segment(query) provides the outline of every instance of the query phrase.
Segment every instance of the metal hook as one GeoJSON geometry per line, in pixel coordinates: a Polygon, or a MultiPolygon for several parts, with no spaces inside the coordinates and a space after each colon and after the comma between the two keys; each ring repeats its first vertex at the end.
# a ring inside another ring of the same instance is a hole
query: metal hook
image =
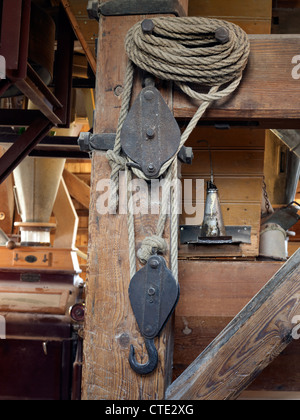
{"type": "Polygon", "coordinates": [[[134,347],[132,344],[130,348],[129,362],[132,369],[137,373],[141,375],[146,375],[154,371],[157,366],[158,362],[158,353],[156,348],[154,344],[154,339],[145,339],[145,343],[148,355],[148,360],[145,364],[141,364],[136,361],[135,356],[135,352],[134,347]]]}

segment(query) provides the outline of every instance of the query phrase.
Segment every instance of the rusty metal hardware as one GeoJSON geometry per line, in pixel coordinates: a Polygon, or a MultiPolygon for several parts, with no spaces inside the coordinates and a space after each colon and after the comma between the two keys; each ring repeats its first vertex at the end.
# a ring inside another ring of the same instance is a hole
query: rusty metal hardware
{"type": "Polygon", "coordinates": [[[228,244],[239,244],[244,243],[251,244],[251,226],[225,226],[226,236],[222,237],[205,237],[202,231],[203,227],[199,225],[180,225],[180,244],[197,245],[205,245],[228,244]]]}
{"type": "Polygon", "coordinates": [[[100,150],[104,151],[111,150],[114,148],[115,139],[116,135],[115,133],[111,133],[93,134],[89,132],[82,132],[79,137],[78,140],[78,144],[80,148],[81,151],[88,152],[95,150],[100,150]]]}
{"type": "MultiPolygon", "coordinates": [[[[77,141],[81,151],[89,153],[95,150],[99,150],[103,151],[112,150],[114,146],[116,134],[114,133],[109,133],[93,134],[90,132],[82,132],[79,137],[77,141]]],[[[192,147],[183,146],[180,150],[178,154],[178,159],[183,163],[188,164],[192,164],[193,156],[194,158],[192,147]]]]}
{"type": "Polygon", "coordinates": [[[78,322],[82,322],[84,321],[85,311],[85,304],[82,302],[78,302],[69,308],[69,313],[72,320],[78,322]]]}
{"type": "Polygon", "coordinates": [[[87,10],[88,15],[89,19],[96,19],[98,22],[99,20],[100,14],[99,1],[97,0],[96,1],[92,0],[90,1],[88,1],[87,10]]]}
{"type": "Polygon", "coordinates": [[[159,91],[155,87],[148,84],[141,92],[131,108],[124,122],[121,132],[121,143],[123,151],[133,162],[135,167],[139,168],[147,177],[152,178],[157,177],[163,164],[173,157],[176,153],[180,144],[181,134],[178,124],[159,91]]]}
{"type": "Polygon", "coordinates": [[[179,298],[179,285],[175,280],[171,272],[167,267],[164,258],[158,255],[152,255],[145,266],[135,274],[130,283],[129,290],[129,295],[131,306],[141,333],[145,340],[146,347],[148,354],[148,362],[142,365],[136,361],[134,348],[131,344],[129,359],[130,367],[137,373],[143,375],[151,373],[156,367],[158,363],[158,355],[154,343],[154,338],[158,336],[164,327],[174,310],[179,298]]]}
{"type": "Polygon", "coordinates": [[[292,202],[286,206],[276,210],[275,212],[270,215],[269,215],[262,220],[262,224],[266,224],[266,223],[270,224],[273,223],[278,225],[283,229],[286,231],[293,227],[300,219],[300,215],[298,213],[300,206],[298,202],[294,201],[292,202]]]}
{"type": "Polygon", "coordinates": [[[223,27],[219,27],[216,31],[215,33],[215,37],[218,42],[222,44],[224,44],[228,42],[229,40],[229,32],[227,28],[223,27]]]}
{"type": "Polygon", "coordinates": [[[89,18],[99,20],[100,15],[107,16],[119,16],[134,15],[157,14],[173,14],[176,16],[186,16],[185,12],[178,0],[134,0],[112,0],[99,4],[99,1],[90,0],[88,3],[87,9],[89,18]]]}

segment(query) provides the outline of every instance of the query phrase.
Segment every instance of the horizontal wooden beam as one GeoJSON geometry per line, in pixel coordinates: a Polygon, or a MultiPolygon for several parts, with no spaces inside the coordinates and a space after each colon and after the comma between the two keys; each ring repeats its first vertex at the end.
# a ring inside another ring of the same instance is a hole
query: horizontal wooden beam
{"type": "MultiPolygon", "coordinates": [[[[205,124],[211,121],[231,121],[244,123],[263,128],[300,128],[300,122],[300,39],[300,35],[249,35],[251,50],[247,67],[244,72],[243,79],[238,89],[228,98],[215,102],[202,118],[201,123],[205,124]]],[[[194,115],[198,104],[177,90],[174,94],[174,102],[173,111],[176,118],[181,119],[190,118],[194,115]]]]}
{"type": "Polygon", "coordinates": [[[299,295],[300,289],[300,250],[298,250],[281,268],[261,290],[228,325],[208,347],[198,357],[171,385],[167,391],[167,400],[221,400],[236,399],[243,390],[258,376],[260,372],[274,360],[294,338],[299,337],[293,335],[294,329],[299,321],[300,309],[299,295]]]}

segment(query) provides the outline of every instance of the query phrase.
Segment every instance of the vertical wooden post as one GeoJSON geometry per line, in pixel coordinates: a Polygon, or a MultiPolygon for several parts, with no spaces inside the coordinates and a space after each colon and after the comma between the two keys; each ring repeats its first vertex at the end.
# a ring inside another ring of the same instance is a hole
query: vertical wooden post
{"type": "MultiPolygon", "coordinates": [[[[110,168],[104,152],[94,152],[92,162],[92,176],[89,233],[89,259],[84,346],[84,358],[82,388],[82,399],[141,400],[164,399],[165,391],[171,380],[172,364],[172,327],[170,321],[155,343],[159,354],[159,365],[155,372],[143,377],[136,374],[130,367],[128,360],[130,345],[133,344],[143,363],[148,359],[143,339],[138,330],[128,297],[128,287],[130,283],[127,220],[127,214],[101,215],[97,210],[100,194],[101,182],[110,178],[110,168]]],[[[126,32],[137,22],[143,20],[146,16],[102,17],[100,19],[100,28],[98,44],[97,82],[95,122],[94,133],[112,133],[116,131],[121,104],[123,83],[127,61],[124,46],[126,32]]],[[[135,220],[136,250],[144,238],[154,233],[158,215],[137,215],[135,220]]],[[[169,89],[165,98],[171,106],[172,95],[169,89]]],[[[169,240],[168,228],[164,237],[169,240]]],[[[186,10],[188,1],[183,0],[186,10]]],[[[140,84],[137,90],[141,89],[140,84]]]]}

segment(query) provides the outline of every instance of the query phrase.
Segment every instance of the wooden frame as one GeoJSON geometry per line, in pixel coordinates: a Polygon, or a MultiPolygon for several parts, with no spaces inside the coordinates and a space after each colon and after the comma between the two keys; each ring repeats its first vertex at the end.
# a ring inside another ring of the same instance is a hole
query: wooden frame
{"type": "Polygon", "coordinates": [[[60,315],[64,315],[66,312],[67,303],[69,296],[69,291],[63,289],[23,288],[10,288],[0,287],[0,296],[5,295],[5,304],[0,300],[0,312],[17,312],[26,313],[28,312],[33,313],[39,313],[60,315]],[[57,305],[50,302],[38,302],[35,298],[40,296],[59,296],[59,301],[57,305]],[[13,297],[15,294],[20,300],[16,299],[9,303],[8,296],[13,297]],[[29,302],[26,307],[26,298],[28,296],[29,302]]]}
{"type": "MultiPolygon", "coordinates": [[[[234,399],[272,359],[289,343],[292,329],[291,314],[296,314],[299,305],[293,305],[299,292],[299,252],[294,256],[230,324],[199,358],[169,387],[172,361],[172,326],[170,322],[157,342],[160,361],[158,370],[149,377],[140,377],[131,370],[128,363],[128,354],[130,343],[139,349],[141,360],[145,361],[145,349],[127,298],[129,280],[129,270],[127,220],[126,215],[97,215],[97,202],[101,188],[99,182],[110,177],[110,169],[105,153],[93,152],[93,159],[90,212],[89,273],[87,287],[87,314],[85,324],[83,380],[83,399],[137,400],[142,399],[180,399],[234,399]],[[249,332],[252,338],[247,342],[246,352],[254,357],[252,364],[248,357],[239,359],[236,365],[238,346],[243,344],[249,332]],[[283,337],[275,328],[282,315],[285,325],[283,337]],[[226,355],[230,354],[233,361],[228,370],[226,355]],[[276,332],[275,336],[267,328],[270,323],[276,332]],[[217,375],[221,373],[225,380],[218,383],[217,375]],[[276,312],[274,318],[269,314],[269,310],[276,312]],[[208,384],[212,375],[216,375],[214,381],[208,384]],[[239,368],[243,373],[235,375],[239,368]]],[[[300,103],[296,80],[292,77],[293,57],[299,53],[300,35],[283,36],[252,36],[250,60],[240,87],[231,97],[213,104],[199,124],[211,124],[218,122],[266,128],[284,127],[295,128],[299,127],[300,103]]],[[[144,18],[143,16],[101,18],[98,46],[100,57],[98,61],[96,109],[94,133],[114,133],[116,129],[121,102],[117,87],[122,88],[126,65],[123,45],[118,42],[132,25],[144,18]]],[[[176,90],[173,95],[166,94],[168,103],[178,121],[183,123],[194,115],[197,105],[176,90]]],[[[154,231],[155,219],[151,216],[136,218],[136,240],[137,248],[143,238],[154,231]]],[[[169,240],[168,229],[164,236],[169,240]]]]}

